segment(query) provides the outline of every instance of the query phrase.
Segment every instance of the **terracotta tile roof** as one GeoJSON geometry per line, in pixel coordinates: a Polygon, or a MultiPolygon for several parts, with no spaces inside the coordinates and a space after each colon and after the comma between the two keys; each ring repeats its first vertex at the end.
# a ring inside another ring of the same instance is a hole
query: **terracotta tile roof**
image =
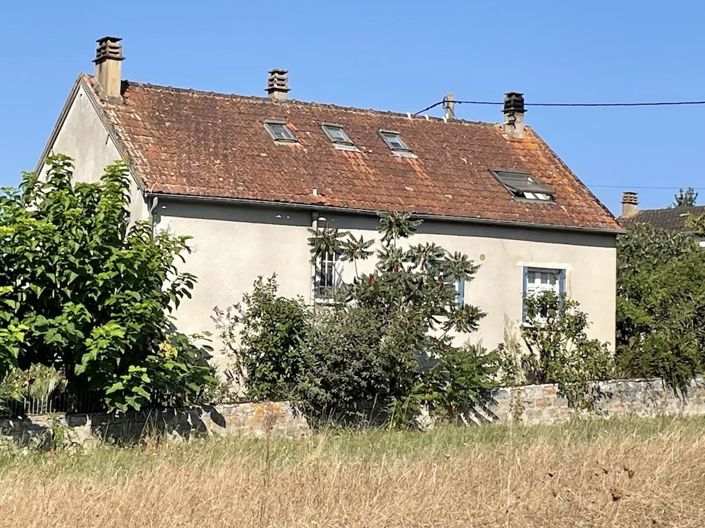
{"type": "Polygon", "coordinates": [[[124,104],[103,104],[104,110],[136,171],[149,192],[210,197],[222,197],[329,206],[372,211],[404,210],[416,213],[503,222],[609,230],[620,229],[613,216],[570,171],[533,130],[528,128],[524,140],[506,140],[498,124],[407,117],[408,115],[295,101],[275,102],[265,98],[218,94],[128,82],[124,84],[124,104]],[[492,175],[490,169],[530,172],[555,191],[555,204],[518,202],[492,175]],[[322,122],[341,124],[361,152],[351,152],[335,149],[320,127],[322,122]],[[274,142],[263,127],[264,119],[283,119],[298,138],[299,144],[282,144],[274,142]],[[381,128],[399,132],[418,158],[404,158],[393,155],[378,133],[381,128]]]}
{"type": "Polygon", "coordinates": [[[695,206],[691,207],[668,208],[639,211],[636,215],[626,218],[619,218],[620,224],[625,227],[637,223],[645,223],[653,225],[653,226],[671,231],[686,231],[685,222],[691,216],[705,214],[705,206],[695,206]]]}

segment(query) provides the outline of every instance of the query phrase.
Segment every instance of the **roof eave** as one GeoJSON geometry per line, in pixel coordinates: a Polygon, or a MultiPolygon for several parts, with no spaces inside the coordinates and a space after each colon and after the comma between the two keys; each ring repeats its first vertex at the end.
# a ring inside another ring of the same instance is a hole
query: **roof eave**
{"type": "MultiPolygon", "coordinates": [[[[146,198],[156,197],[182,201],[221,203],[226,204],[260,207],[280,207],[298,210],[323,211],[370,216],[376,216],[383,211],[316,204],[310,204],[291,202],[228,197],[219,197],[149,191],[145,193],[146,198]]],[[[529,228],[544,230],[576,232],[584,233],[607,234],[616,236],[625,233],[625,229],[602,228],[579,226],[568,226],[549,224],[543,224],[515,221],[508,221],[469,217],[464,217],[423,213],[413,213],[413,217],[420,219],[484,225],[529,228]]]]}

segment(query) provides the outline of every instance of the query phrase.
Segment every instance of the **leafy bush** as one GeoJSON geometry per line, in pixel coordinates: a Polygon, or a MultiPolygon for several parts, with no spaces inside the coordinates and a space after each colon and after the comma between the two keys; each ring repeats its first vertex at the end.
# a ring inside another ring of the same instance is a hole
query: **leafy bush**
{"type": "Polygon", "coordinates": [[[579,309],[579,302],[550,292],[525,297],[526,320],[520,332],[526,347],[500,345],[499,352],[503,372],[515,378],[505,380],[516,384],[523,383],[536,384],[555,383],[573,406],[589,406],[593,403],[590,391],[592,381],[608,379],[613,373],[613,360],[607,345],[596,339],[589,339],[586,333],[589,323],[587,315],[579,309]]]}
{"type": "Polygon", "coordinates": [[[297,399],[311,418],[349,423],[389,420],[402,424],[414,419],[424,405],[437,415],[454,418],[477,402],[490,383],[492,355],[480,354],[478,348],[456,348],[451,337],[454,332],[473,332],[484,314],[476,307],[457,304],[454,283],[458,280],[471,281],[477,268],[466,256],[459,253],[451,254],[435,244],[402,246],[402,241],[414,235],[419,223],[411,220],[408,214],[397,213],[382,216],[379,228],[381,240],[375,255],[377,262],[373,273],[357,274],[357,261],[371,257],[372,242],[329,228],[313,231],[310,240],[313,264],[322,256],[335,252],[354,264],[355,277],[352,283],[342,285],[337,292],[337,302],[310,310],[300,301],[276,296],[276,281],[258,279],[252,293],[245,296],[243,306],[216,312],[221,338],[236,358],[249,396],[297,399]]]}
{"type": "Polygon", "coordinates": [[[170,319],[168,315],[190,291],[196,279],[191,274],[177,272],[175,263],[188,250],[186,237],[176,237],[162,231],[155,232],[148,221],[129,225],[129,177],[125,163],[110,164],[98,184],[72,183],[72,162],[67,156],[57,155],[48,159],[49,169],[45,178],[26,173],[19,190],[7,190],[0,198],[0,345],[0,369],[15,363],[21,368],[37,363],[55,367],[66,375],[70,390],[100,391],[106,395],[106,402],[112,409],[138,409],[155,398],[165,384],[186,400],[199,395],[195,385],[207,380],[200,355],[184,353],[170,371],[164,368],[159,346],[169,338],[170,319]],[[196,383],[182,383],[184,371],[198,372],[196,383]]]}
{"type": "Polygon", "coordinates": [[[642,223],[630,227],[618,241],[617,359],[620,369],[629,377],[660,377],[675,389],[684,389],[695,376],[703,372],[705,364],[705,274],[705,251],[699,247],[696,238],[686,233],[671,233],[642,223]]]}
{"type": "Polygon", "coordinates": [[[479,345],[468,345],[463,347],[448,346],[441,350],[436,362],[426,373],[423,379],[423,389],[420,393],[432,413],[444,417],[452,421],[465,420],[468,415],[472,414],[474,406],[482,405],[487,400],[490,390],[496,386],[494,380],[497,372],[498,360],[495,353],[489,353],[479,345]]]}
{"type": "Polygon", "coordinates": [[[255,281],[253,291],[244,295],[242,303],[222,310],[216,307],[213,319],[226,350],[234,359],[239,382],[246,384],[248,396],[254,399],[265,399],[278,400],[290,397],[305,366],[300,346],[308,331],[309,321],[308,311],[302,300],[285,298],[277,295],[278,286],[275,277],[264,280],[260,277],[255,281]]]}

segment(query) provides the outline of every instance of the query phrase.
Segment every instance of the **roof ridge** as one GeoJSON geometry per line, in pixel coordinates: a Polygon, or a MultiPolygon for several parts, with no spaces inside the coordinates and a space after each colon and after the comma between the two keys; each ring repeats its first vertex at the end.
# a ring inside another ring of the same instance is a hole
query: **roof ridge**
{"type": "Polygon", "coordinates": [[[684,210],[689,211],[696,210],[705,209],[705,204],[701,205],[687,206],[674,207],[676,206],[671,207],[667,207],[648,209],[641,209],[636,213],[639,214],[649,212],[667,212],[680,210],[684,210]]]}
{"type": "MultiPolygon", "coordinates": [[[[207,90],[169,86],[137,81],[122,80],[128,87],[133,86],[176,93],[185,93],[230,99],[240,99],[254,101],[259,101],[263,103],[274,103],[278,105],[287,105],[292,104],[333,109],[354,112],[381,114],[413,120],[445,122],[449,124],[478,125],[494,127],[501,126],[498,122],[479,121],[455,118],[447,121],[442,117],[429,116],[371,108],[365,108],[312,101],[304,101],[296,99],[275,102],[265,96],[246,95],[233,93],[226,93],[207,90]]],[[[529,125],[525,128],[532,129],[529,125]]]]}

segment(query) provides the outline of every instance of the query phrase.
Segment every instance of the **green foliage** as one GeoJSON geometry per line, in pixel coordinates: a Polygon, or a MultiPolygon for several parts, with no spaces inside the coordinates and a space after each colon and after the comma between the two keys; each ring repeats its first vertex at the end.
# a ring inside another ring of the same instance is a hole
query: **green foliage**
{"type": "Polygon", "coordinates": [[[496,385],[493,381],[497,372],[497,360],[496,353],[489,353],[479,345],[469,345],[462,347],[448,346],[440,352],[434,364],[425,374],[422,381],[423,385],[420,393],[432,413],[445,417],[454,422],[463,419],[472,413],[474,406],[483,404],[487,397],[487,393],[496,385]]]}
{"type": "Polygon", "coordinates": [[[695,235],[699,237],[705,237],[705,214],[701,214],[699,215],[692,215],[687,218],[685,223],[685,227],[695,235]]]}
{"type": "MultiPolygon", "coordinates": [[[[37,363],[55,367],[66,375],[71,390],[102,391],[112,409],[136,408],[155,399],[161,386],[153,383],[166,375],[158,361],[160,344],[167,339],[170,322],[168,315],[190,291],[196,279],[191,274],[177,272],[176,263],[188,250],[186,237],[175,237],[163,231],[155,232],[148,222],[129,225],[129,177],[125,163],[110,164],[97,184],[73,183],[71,159],[58,154],[47,160],[49,168],[45,178],[26,173],[19,190],[7,190],[0,198],[0,340],[0,371],[15,362],[21,369],[37,363]]],[[[196,394],[191,386],[174,383],[170,386],[187,400],[196,394]]],[[[202,364],[193,355],[184,355],[186,369],[202,364]]]]}
{"type": "Polygon", "coordinates": [[[221,338],[235,358],[249,395],[255,397],[296,398],[311,418],[349,423],[388,420],[402,424],[416,417],[424,405],[437,414],[454,419],[478,401],[489,384],[492,358],[475,348],[458,348],[453,343],[452,334],[473,332],[484,315],[477,307],[457,305],[454,283],[458,280],[471,281],[478,267],[466,255],[448,252],[434,244],[410,245],[406,240],[414,234],[420,222],[411,220],[407,213],[393,213],[382,217],[380,223],[381,241],[375,253],[376,265],[371,273],[357,274],[357,262],[372,257],[372,241],[330,228],[313,231],[310,241],[313,264],[322,256],[335,252],[354,264],[355,276],[351,283],[343,285],[341,302],[308,310],[301,301],[277,297],[275,280],[255,282],[254,292],[245,296],[243,309],[238,306],[216,312],[221,338]]]}
{"type": "Polygon", "coordinates": [[[671,207],[691,207],[695,205],[697,200],[698,194],[693,187],[688,187],[685,189],[681,188],[678,193],[674,195],[674,201],[671,207]]]}
{"type": "Polygon", "coordinates": [[[542,384],[555,382],[571,404],[578,407],[589,406],[593,403],[590,391],[591,381],[608,379],[613,373],[613,361],[607,345],[596,339],[589,339],[586,332],[589,325],[587,315],[579,309],[579,303],[550,291],[525,297],[526,320],[521,332],[526,348],[516,346],[499,346],[503,372],[517,375],[516,383],[542,384]]]}
{"type": "Polygon", "coordinates": [[[672,233],[643,224],[638,224],[630,227],[625,235],[619,237],[618,246],[617,358],[624,375],[640,377],[660,377],[675,389],[684,389],[695,376],[703,372],[705,360],[705,252],[698,246],[697,238],[685,233],[672,233]]]}
{"type": "Polygon", "coordinates": [[[10,402],[19,402],[26,398],[38,401],[45,401],[56,393],[65,391],[67,380],[61,372],[52,367],[40,364],[34,364],[24,371],[14,366],[8,370],[0,381],[0,411],[8,411],[10,402]]]}
{"type": "Polygon", "coordinates": [[[267,399],[278,400],[290,397],[305,365],[300,346],[308,331],[309,315],[303,301],[277,296],[277,283],[275,277],[264,280],[260,277],[255,281],[253,292],[245,294],[242,303],[223,310],[216,308],[214,319],[222,341],[234,359],[236,371],[241,381],[246,382],[248,396],[254,399],[267,399]]]}

